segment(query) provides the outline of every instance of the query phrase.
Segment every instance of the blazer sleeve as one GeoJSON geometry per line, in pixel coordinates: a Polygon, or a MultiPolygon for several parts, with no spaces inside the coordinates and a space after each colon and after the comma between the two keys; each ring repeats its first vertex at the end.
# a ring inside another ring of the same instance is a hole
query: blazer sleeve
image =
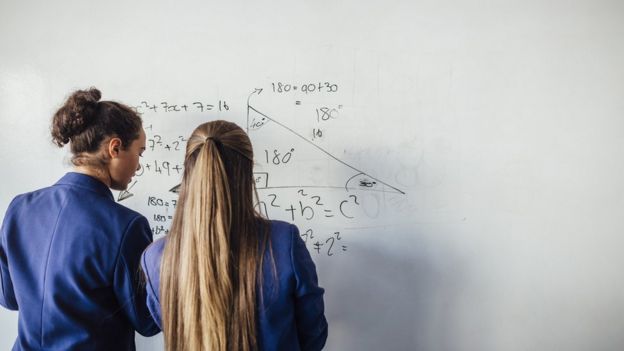
{"type": "Polygon", "coordinates": [[[328,334],[328,325],[324,313],[324,301],[323,299],[324,289],[319,287],[315,265],[302,239],[296,226],[292,226],[291,232],[292,238],[291,258],[293,263],[293,270],[296,278],[295,299],[295,315],[298,337],[301,349],[304,351],[310,351],[321,350],[325,344],[328,334]]]}
{"type": "Polygon", "coordinates": [[[12,310],[18,310],[18,304],[15,295],[12,281],[8,266],[7,247],[6,245],[8,232],[10,231],[12,218],[11,211],[12,206],[10,205],[7,211],[0,230],[1,235],[0,238],[0,279],[1,281],[0,304],[6,308],[12,310]]]}
{"type": "Polygon", "coordinates": [[[152,318],[146,304],[146,296],[145,281],[142,273],[140,269],[140,258],[143,251],[152,241],[152,236],[150,227],[146,219],[141,216],[133,220],[129,225],[124,235],[121,245],[114,271],[114,291],[123,311],[137,332],[144,336],[151,336],[157,334],[160,330],[152,318]]]}
{"type": "Polygon", "coordinates": [[[159,289],[159,282],[153,277],[160,272],[156,272],[160,267],[152,263],[151,259],[149,264],[147,258],[149,250],[143,252],[141,259],[141,265],[146,279],[147,301],[147,305],[152,317],[160,329],[162,329],[161,314],[161,310],[158,293],[159,289]]]}

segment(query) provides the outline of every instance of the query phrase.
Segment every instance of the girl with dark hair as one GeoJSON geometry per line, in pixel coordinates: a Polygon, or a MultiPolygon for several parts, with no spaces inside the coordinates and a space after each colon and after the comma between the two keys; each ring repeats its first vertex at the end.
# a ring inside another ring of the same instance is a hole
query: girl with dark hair
{"type": "Polygon", "coordinates": [[[324,314],[323,289],[318,286],[315,266],[296,227],[288,223],[263,219],[254,209],[255,182],[253,176],[253,149],[247,134],[236,124],[224,121],[214,121],[200,125],[195,129],[187,143],[183,178],[175,214],[169,234],[149,247],[143,255],[141,263],[147,278],[148,306],[155,320],[163,329],[166,350],[209,350],[222,351],[279,350],[290,351],[323,349],[327,336],[327,324],[324,314]]]}
{"type": "Polygon", "coordinates": [[[60,147],[70,143],[74,171],[67,174],[52,186],[17,196],[9,205],[1,228],[0,257],[1,286],[0,303],[8,309],[18,310],[18,336],[12,350],[134,350],[134,330],[148,337],[159,332],[146,307],[144,287],[139,280],[139,264],[141,252],[152,242],[152,234],[145,217],[115,202],[110,189],[124,190],[139,167],[139,158],[145,149],[145,135],[140,117],[127,106],[113,101],[100,101],[101,93],[92,87],[89,91],[75,91],[53,117],[51,132],[54,143],[60,147]]]}

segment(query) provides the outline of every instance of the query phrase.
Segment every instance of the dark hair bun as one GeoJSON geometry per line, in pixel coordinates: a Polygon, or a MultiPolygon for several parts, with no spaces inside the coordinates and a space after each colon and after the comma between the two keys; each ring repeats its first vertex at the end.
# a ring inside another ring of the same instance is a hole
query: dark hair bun
{"type": "Polygon", "coordinates": [[[69,142],[71,138],[81,133],[91,125],[95,121],[99,101],[101,97],[101,92],[97,89],[93,87],[88,90],[79,90],[72,93],[65,103],[55,114],[53,118],[51,132],[54,143],[61,147],[69,142]]]}

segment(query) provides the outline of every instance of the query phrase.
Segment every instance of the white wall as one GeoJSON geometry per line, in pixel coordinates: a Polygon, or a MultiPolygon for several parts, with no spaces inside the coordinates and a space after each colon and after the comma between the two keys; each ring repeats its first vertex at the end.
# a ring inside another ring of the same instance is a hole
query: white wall
{"type": "MultiPolygon", "coordinates": [[[[67,152],[53,148],[48,135],[51,115],[71,90],[96,85],[105,97],[140,107],[142,100],[159,106],[158,112],[142,109],[149,140],[161,136],[169,145],[203,121],[224,117],[246,127],[247,119],[262,116],[248,108],[248,98],[256,88],[264,89],[249,98],[249,105],[274,121],[250,133],[256,151],[257,171],[269,173],[269,186],[308,186],[258,190],[272,218],[292,219],[286,208],[293,204],[296,224],[304,231],[311,228],[323,247],[319,254],[308,241],[325,289],[330,332],[327,350],[621,350],[624,346],[624,287],[621,270],[624,151],[624,4],[616,1],[367,1],[179,2],[169,1],[64,1],[53,2],[0,2],[0,163],[3,167],[0,207],[3,211],[14,195],[52,183],[68,169],[67,152]],[[301,93],[302,83],[337,84],[337,92],[301,93]],[[265,151],[284,153],[295,148],[288,164],[267,165],[265,151]],[[317,121],[316,108],[336,108],[335,119],[317,121]],[[273,93],[273,82],[296,84],[297,92],[273,93]],[[194,102],[217,105],[224,100],[230,108],[200,112],[194,102]],[[186,112],[163,112],[161,102],[189,106],[186,112]],[[316,211],[311,221],[302,217],[298,201],[316,211]],[[335,231],[342,233],[329,255],[327,250],[335,231]],[[312,139],[312,129],[321,129],[324,137],[312,139]],[[360,180],[377,183],[371,188],[358,186],[360,180]],[[351,219],[339,213],[339,204],[347,200],[343,208],[351,219]],[[317,206],[315,194],[325,206],[317,206]]],[[[170,208],[148,206],[149,195],[171,202],[176,196],[167,190],[179,180],[176,175],[165,176],[146,170],[123,203],[144,213],[156,227],[155,215],[164,215],[167,228],[170,208]]],[[[16,334],[16,313],[1,310],[0,315],[0,349],[10,349],[16,334]]],[[[157,145],[144,156],[143,163],[180,162],[182,155],[157,145]]],[[[138,339],[140,350],[155,350],[162,345],[161,339],[138,339]]]]}

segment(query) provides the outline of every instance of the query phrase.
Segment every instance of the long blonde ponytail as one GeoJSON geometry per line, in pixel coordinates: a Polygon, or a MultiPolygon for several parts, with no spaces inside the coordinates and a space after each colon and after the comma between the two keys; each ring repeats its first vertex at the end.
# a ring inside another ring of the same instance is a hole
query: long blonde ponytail
{"type": "Polygon", "coordinates": [[[162,260],[160,293],[165,344],[165,350],[242,350],[249,351],[257,349],[256,334],[256,293],[263,253],[267,243],[266,224],[253,209],[253,196],[255,192],[253,177],[253,153],[249,139],[241,128],[230,122],[215,121],[199,125],[188,140],[185,161],[185,168],[178,203],[162,260]]]}

